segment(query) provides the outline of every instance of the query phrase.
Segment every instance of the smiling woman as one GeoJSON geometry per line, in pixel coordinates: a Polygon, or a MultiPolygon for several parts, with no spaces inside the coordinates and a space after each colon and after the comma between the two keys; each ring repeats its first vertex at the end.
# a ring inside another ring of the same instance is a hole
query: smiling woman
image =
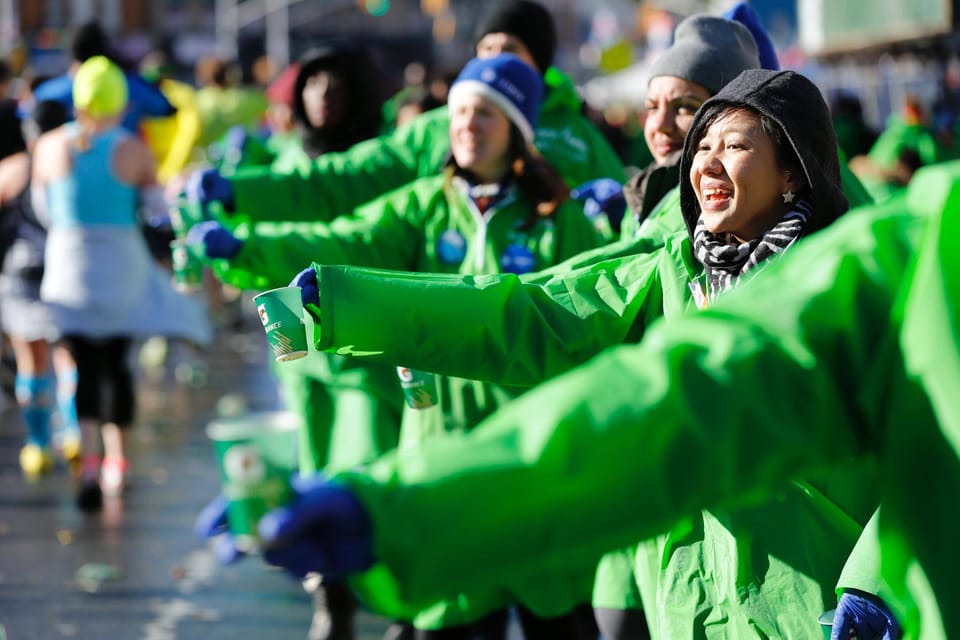
{"type": "Polygon", "coordinates": [[[771,73],[761,70],[747,70],[700,109],[686,141],[681,159],[681,174],[690,178],[681,182],[681,205],[688,230],[692,233],[696,257],[705,268],[709,289],[701,294],[710,299],[770,256],[783,251],[801,237],[830,223],[849,206],[840,186],[839,163],[832,128],[827,126],[829,113],[817,87],[802,75],[790,72],[771,73]]]}
{"type": "Polygon", "coordinates": [[[701,217],[705,230],[717,236],[726,235],[741,243],[756,238],[784,217],[801,186],[798,174],[782,167],[774,141],[767,131],[776,125],[765,126],[757,112],[745,109],[728,111],[716,116],[697,146],[691,168],[691,183],[702,209],[701,217]]]}

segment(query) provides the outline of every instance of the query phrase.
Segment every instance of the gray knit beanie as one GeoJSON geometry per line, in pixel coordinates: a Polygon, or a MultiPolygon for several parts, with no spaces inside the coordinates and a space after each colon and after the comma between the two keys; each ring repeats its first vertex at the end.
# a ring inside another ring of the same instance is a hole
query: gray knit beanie
{"type": "Polygon", "coordinates": [[[740,23],[715,16],[703,14],[695,14],[683,20],[676,28],[673,44],[655,60],[649,72],[649,78],[666,75],[678,77],[705,87],[711,94],[715,94],[744,70],[760,68],[759,54],[754,38],[748,29],[740,23]]]}

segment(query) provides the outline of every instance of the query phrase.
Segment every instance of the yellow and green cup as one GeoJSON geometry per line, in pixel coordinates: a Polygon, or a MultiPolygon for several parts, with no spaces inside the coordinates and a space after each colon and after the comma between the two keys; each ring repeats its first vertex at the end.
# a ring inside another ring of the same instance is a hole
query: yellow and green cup
{"type": "Polygon", "coordinates": [[[229,528],[238,549],[248,552],[258,548],[257,526],[261,518],[270,510],[288,503],[292,496],[290,479],[296,468],[299,421],[294,414],[287,412],[263,412],[216,420],[208,425],[207,434],[213,443],[220,475],[223,495],[228,499],[227,516],[229,528]]]}
{"type": "Polygon", "coordinates": [[[281,362],[293,360],[306,356],[308,352],[306,329],[303,316],[304,312],[301,295],[301,287],[283,287],[260,293],[253,298],[255,304],[276,361],[281,362]]]}
{"type": "Polygon", "coordinates": [[[195,291],[201,288],[203,281],[203,275],[204,263],[196,248],[188,244],[185,239],[177,238],[170,242],[175,287],[180,291],[189,292],[195,291]]]}

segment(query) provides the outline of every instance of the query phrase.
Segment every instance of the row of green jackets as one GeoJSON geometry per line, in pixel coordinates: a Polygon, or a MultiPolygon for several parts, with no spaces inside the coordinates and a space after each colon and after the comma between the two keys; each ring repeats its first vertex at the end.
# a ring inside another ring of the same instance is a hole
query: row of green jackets
{"type": "MultiPolygon", "coordinates": [[[[960,296],[960,164],[920,173],[907,198],[853,211],[702,311],[651,324],[641,345],[617,347],[511,403],[470,433],[450,434],[334,478],[355,490],[373,518],[378,572],[396,584],[396,600],[382,606],[428,602],[451,591],[522,590],[548,569],[556,574],[638,541],[635,574],[655,638],[817,638],[817,608],[828,607],[845,558],[877,503],[883,503],[877,526],[869,530],[875,552],[850,560],[880,567],[878,575],[849,567],[840,586],[869,588],[890,602],[911,638],[940,638],[959,621],[960,597],[955,578],[956,495],[960,495],[960,403],[960,323],[956,306],[960,296]]],[[[582,348],[607,330],[622,338],[645,324],[651,298],[683,304],[689,247],[678,241],[653,254],[613,259],[580,272],[533,279],[448,276],[409,277],[346,267],[320,267],[322,349],[344,344],[413,363],[445,358],[441,345],[475,326],[487,328],[482,340],[459,340],[459,353],[476,377],[520,381],[581,359],[598,345],[582,348]],[[399,298],[417,286],[418,319],[387,312],[376,330],[362,317],[386,291],[399,298]],[[503,331],[495,322],[504,317],[537,330],[503,331]],[[385,326],[404,336],[381,335],[385,326]]]]}
{"type": "MultiPolygon", "coordinates": [[[[426,112],[388,135],[359,143],[345,152],[324,154],[298,172],[277,174],[266,168],[241,169],[230,178],[237,210],[259,221],[329,219],[341,214],[348,214],[361,205],[416,179],[440,174],[449,155],[449,109],[445,106],[426,112]]],[[[626,176],[618,156],[599,130],[582,112],[582,103],[571,80],[552,66],[545,75],[546,93],[539,112],[535,140],[536,148],[572,187],[592,179],[605,177],[624,182],[626,176]]]]}
{"type": "MultiPolygon", "coordinates": [[[[320,294],[318,349],[333,349],[348,345],[373,359],[407,363],[415,368],[528,387],[579,364],[609,345],[640,340],[649,324],[662,316],[677,317],[691,304],[691,286],[702,282],[702,269],[693,256],[674,190],[627,240],[588,252],[546,272],[521,277],[402,274],[340,266],[318,266],[320,294]],[[386,311],[374,320],[368,310],[382,307],[386,311]]],[[[822,491],[814,486],[791,488],[777,518],[810,535],[793,539],[794,549],[815,545],[827,550],[814,563],[795,556],[768,576],[744,564],[739,579],[750,583],[758,573],[756,601],[771,602],[782,592],[796,618],[812,620],[827,606],[843,560],[875,505],[848,486],[847,473],[840,473],[829,484],[845,486],[840,498],[821,497],[822,491]],[[790,590],[782,590],[784,580],[798,583],[790,590]],[[812,581],[797,577],[802,571],[816,576],[812,581]]],[[[765,530],[754,521],[769,516],[769,509],[756,516],[738,516],[747,524],[725,523],[708,528],[712,515],[672,539],[676,547],[694,549],[705,545],[722,550],[726,561],[739,556],[738,536],[724,528],[765,530]]],[[[620,607],[632,606],[623,584],[605,586],[620,593],[597,593],[593,602],[620,607]]],[[[753,600],[736,597],[737,585],[711,585],[722,594],[732,589],[734,607],[749,611],[753,600]]],[[[656,562],[662,549],[643,547],[649,554],[642,575],[657,575],[656,562]]],[[[770,540],[758,543],[756,530],[742,541],[753,549],[768,547],[782,536],[770,531],[770,540]]],[[[500,585],[500,591],[534,597],[528,590],[500,585]]],[[[682,575],[703,570],[690,562],[676,570],[682,575]]],[[[696,616],[667,616],[697,626],[696,616]]],[[[617,553],[604,560],[609,567],[616,567],[617,553]]],[[[616,571],[605,577],[617,580],[616,571]]],[[[655,611],[653,602],[644,607],[655,611]]]]}

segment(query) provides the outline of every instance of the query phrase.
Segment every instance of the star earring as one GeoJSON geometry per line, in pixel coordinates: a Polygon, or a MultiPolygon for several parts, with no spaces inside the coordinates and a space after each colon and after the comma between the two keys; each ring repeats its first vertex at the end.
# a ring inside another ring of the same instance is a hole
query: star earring
{"type": "Polygon", "coordinates": [[[780,194],[782,199],[785,204],[792,204],[795,198],[795,194],[790,190],[780,194]]]}

